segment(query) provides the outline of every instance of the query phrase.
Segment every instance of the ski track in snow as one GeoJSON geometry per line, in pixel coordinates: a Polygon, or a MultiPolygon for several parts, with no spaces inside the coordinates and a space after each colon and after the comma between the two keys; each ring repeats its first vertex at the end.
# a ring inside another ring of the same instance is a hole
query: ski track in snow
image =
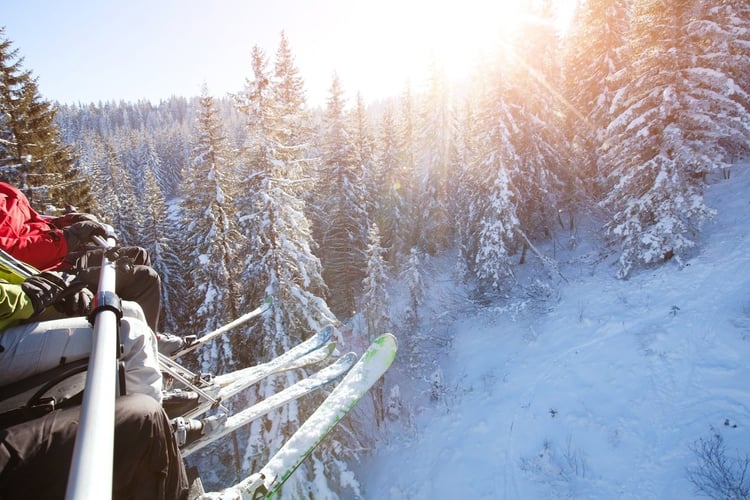
{"type": "Polygon", "coordinates": [[[680,270],[675,262],[638,273],[625,282],[613,279],[614,268],[601,263],[594,274],[581,276],[561,288],[561,299],[549,313],[515,321],[502,314],[490,319],[456,321],[454,346],[443,368],[447,394],[438,403],[414,393],[417,409],[415,428],[396,431],[373,459],[366,461],[363,483],[366,498],[422,499],[473,498],[541,499],[552,498],[653,499],[696,498],[684,470],[696,460],[689,448],[696,440],[718,430],[725,436],[731,456],[737,450],[750,454],[750,391],[745,382],[750,379],[750,254],[748,248],[750,173],[736,167],[732,180],[708,187],[707,203],[720,209],[717,221],[703,229],[697,253],[680,270]]]}

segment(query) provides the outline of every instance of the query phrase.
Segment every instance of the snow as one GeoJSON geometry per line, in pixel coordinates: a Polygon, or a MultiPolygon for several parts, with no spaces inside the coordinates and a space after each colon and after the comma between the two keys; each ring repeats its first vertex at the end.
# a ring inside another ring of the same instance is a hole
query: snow
{"type": "MultiPolygon", "coordinates": [[[[444,331],[449,341],[434,356],[435,367],[425,371],[423,381],[411,377],[413,358],[403,348],[386,378],[403,405],[371,455],[363,458],[357,469],[365,499],[541,499],[558,498],[683,499],[699,497],[686,471],[700,463],[694,448],[696,441],[722,435],[728,460],[750,454],[750,253],[747,246],[750,229],[750,163],[732,170],[732,178],[708,186],[706,204],[718,209],[718,216],[701,233],[695,253],[680,266],[674,261],[632,275],[629,280],[616,280],[612,257],[599,253],[593,224],[588,235],[579,235],[577,249],[556,249],[561,273],[568,279],[552,286],[547,300],[533,303],[519,292],[507,301],[468,307],[464,288],[452,279],[450,262],[431,270],[421,317],[422,327],[433,326],[436,338],[444,331]],[[445,297],[453,304],[446,315],[445,297]]],[[[407,344],[395,328],[401,346],[407,344]]],[[[429,344],[429,332],[419,342],[429,344]]],[[[539,248],[551,256],[552,248],[539,248]]]]}

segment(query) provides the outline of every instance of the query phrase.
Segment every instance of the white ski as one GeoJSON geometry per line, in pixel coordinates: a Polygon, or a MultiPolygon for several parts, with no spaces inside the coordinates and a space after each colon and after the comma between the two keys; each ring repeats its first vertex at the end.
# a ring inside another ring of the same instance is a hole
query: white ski
{"type": "Polygon", "coordinates": [[[288,363],[275,366],[266,367],[262,370],[256,370],[264,365],[251,367],[215,377],[214,384],[203,390],[215,401],[204,401],[197,407],[185,413],[183,418],[195,418],[216,406],[220,402],[224,401],[252,385],[269,376],[317,364],[328,358],[334,352],[336,344],[332,342],[298,358],[288,363]]]}
{"type": "Polygon", "coordinates": [[[396,338],[390,334],[386,334],[376,339],[360,359],[316,410],[289,439],[259,472],[253,474],[235,485],[220,492],[205,493],[199,498],[203,500],[253,500],[275,497],[284,483],[304,460],[373,385],[385,373],[392,363],[397,350],[396,338]]]}
{"type": "Polygon", "coordinates": [[[224,415],[212,416],[204,420],[204,435],[180,449],[184,457],[202,448],[221,437],[287,403],[312,392],[344,376],[357,360],[357,355],[353,353],[348,353],[339,358],[336,362],[308,377],[302,379],[294,384],[254,405],[228,417],[224,415]]]}
{"type": "Polygon", "coordinates": [[[219,407],[221,401],[233,396],[248,387],[271,375],[317,363],[327,358],[336,346],[331,341],[335,329],[329,324],[308,340],[304,341],[268,362],[213,377],[210,381],[204,381],[198,376],[164,355],[160,355],[160,359],[162,370],[181,382],[187,390],[193,390],[199,395],[201,402],[198,407],[190,410],[181,416],[185,418],[193,418],[213,408],[219,407]]]}

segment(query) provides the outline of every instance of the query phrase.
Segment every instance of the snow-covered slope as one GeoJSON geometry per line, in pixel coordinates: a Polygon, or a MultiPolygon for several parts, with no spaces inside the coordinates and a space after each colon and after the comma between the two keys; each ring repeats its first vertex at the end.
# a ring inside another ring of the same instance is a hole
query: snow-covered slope
{"type": "MultiPolygon", "coordinates": [[[[717,181],[707,189],[707,203],[718,210],[716,221],[703,229],[696,253],[681,270],[675,261],[635,275],[626,282],[614,279],[615,269],[582,239],[577,250],[558,255],[564,277],[547,302],[530,307],[524,296],[476,309],[469,315],[455,318],[445,327],[449,340],[433,380],[406,380],[407,368],[397,359],[389,379],[399,384],[404,404],[399,419],[392,422],[375,455],[359,465],[366,499],[536,499],[559,498],[614,499],[681,499],[698,497],[686,471],[701,464],[693,445],[717,434],[723,436],[728,460],[750,453],[750,194],[750,172],[748,166],[734,167],[730,181],[717,181]]],[[[441,277],[431,276],[432,290],[428,298],[457,292],[448,268],[441,277]]]]}

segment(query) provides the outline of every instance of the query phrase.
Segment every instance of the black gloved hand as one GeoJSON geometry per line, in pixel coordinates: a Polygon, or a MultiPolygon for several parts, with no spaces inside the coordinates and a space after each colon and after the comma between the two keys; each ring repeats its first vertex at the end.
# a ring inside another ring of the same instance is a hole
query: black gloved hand
{"type": "Polygon", "coordinates": [[[77,222],[63,229],[63,232],[67,242],[68,248],[68,252],[74,251],[92,240],[93,236],[106,236],[106,230],[104,226],[95,222],[86,220],[84,221],[77,222]]]}
{"type": "Polygon", "coordinates": [[[98,218],[92,214],[75,212],[71,212],[62,216],[53,218],[50,222],[57,228],[64,228],[69,226],[78,222],[87,221],[99,223],[98,218]]]}
{"type": "MultiPolygon", "coordinates": [[[[55,304],[55,308],[62,313],[69,317],[82,316],[86,316],[91,312],[94,301],[94,295],[92,291],[85,287],[74,293],[68,294],[68,291],[64,292],[55,304]]],[[[68,289],[73,289],[77,288],[79,282],[73,282],[68,289]]]]}
{"type": "Polygon", "coordinates": [[[85,287],[84,283],[75,281],[75,275],[59,272],[46,271],[29,277],[21,284],[23,292],[29,297],[34,309],[35,315],[39,314],[47,307],[56,303],[63,298],[81,291],[85,287]]]}

